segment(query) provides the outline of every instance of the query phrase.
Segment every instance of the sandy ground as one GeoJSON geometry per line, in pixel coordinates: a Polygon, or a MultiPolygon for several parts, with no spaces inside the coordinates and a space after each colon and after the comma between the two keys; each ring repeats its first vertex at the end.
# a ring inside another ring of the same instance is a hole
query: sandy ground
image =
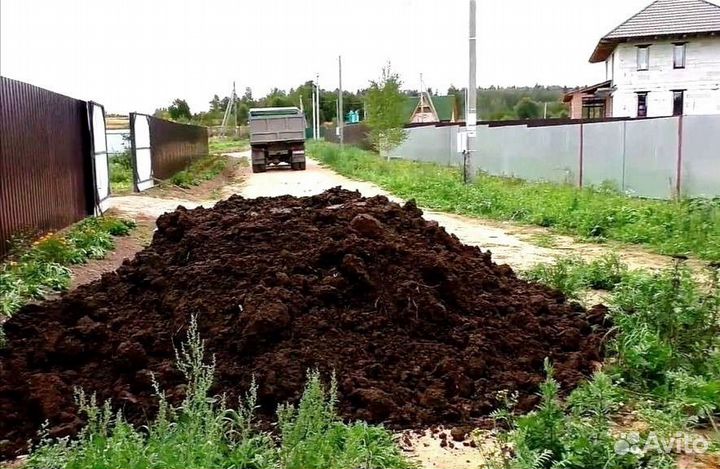
{"type": "MultiPolygon", "coordinates": [[[[621,246],[613,244],[593,244],[577,242],[570,237],[556,235],[546,229],[484,220],[430,211],[425,211],[425,217],[436,221],[467,244],[476,245],[491,251],[496,263],[506,263],[517,270],[526,269],[538,263],[553,261],[556,257],[574,255],[590,259],[614,251],[633,268],[660,268],[671,264],[672,260],[668,257],[650,253],[638,247],[621,246]]],[[[309,159],[306,171],[293,171],[289,169],[270,170],[265,173],[253,174],[248,167],[240,167],[235,178],[227,181],[227,185],[215,189],[211,198],[200,200],[196,197],[183,198],[140,195],[113,197],[110,201],[114,211],[133,217],[153,220],[163,213],[174,210],[179,205],[189,208],[200,206],[210,207],[220,200],[236,194],[249,198],[284,195],[307,196],[338,186],[351,190],[356,190],[367,196],[383,195],[400,203],[405,201],[392,196],[372,183],[350,180],[309,159]]],[[[408,453],[421,463],[421,467],[436,469],[468,469],[480,467],[483,462],[479,449],[458,443],[452,448],[440,446],[441,440],[428,433],[421,436],[404,437],[403,441],[408,453]]],[[[248,158],[249,151],[229,154],[237,158],[248,158]]],[[[130,256],[135,253],[131,249],[123,251],[122,255],[130,256]]],[[[108,265],[119,263],[116,255],[108,265]]],[[[136,249],[141,249],[141,244],[136,242],[136,249]]]]}

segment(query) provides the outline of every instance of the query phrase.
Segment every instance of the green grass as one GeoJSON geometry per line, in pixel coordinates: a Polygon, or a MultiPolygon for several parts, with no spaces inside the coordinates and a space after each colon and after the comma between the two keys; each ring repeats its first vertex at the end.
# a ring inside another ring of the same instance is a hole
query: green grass
{"type": "MultiPolygon", "coordinates": [[[[706,386],[699,381],[694,386],[697,391],[704,389],[717,399],[716,405],[711,405],[713,412],[720,411],[720,284],[717,268],[709,268],[709,279],[696,276],[692,270],[679,261],[672,267],[656,272],[637,270],[632,271],[612,253],[590,262],[574,257],[558,258],[555,263],[538,265],[523,274],[527,279],[548,285],[573,297],[589,289],[602,289],[610,292],[610,318],[613,324],[612,338],[607,345],[611,366],[618,380],[633,391],[652,394],[660,398],[676,397],[675,389],[689,387],[681,381],[708,380],[716,383],[706,386]]],[[[687,404],[688,410],[696,406],[687,404]]]]}
{"type": "Polygon", "coordinates": [[[622,263],[616,254],[608,254],[589,262],[579,257],[574,256],[558,257],[552,264],[538,264],[521,275],[529,280],[545,284],[561,291],[571,297],[577,297],[580,292],[589,289],[613,291],[617,286],[628,279],[632,274],[626,265],[622,263]]]}
{"type": "MultiPolygon", "coordinates": [[[[175,174],[170,178],[173,184],[183,188],[188,188],[198,185],[204,181],[213,179],[219,175],[227,165],[227,158],[220,155],[229,152],[242,151],[250,148],[248,139],[241,140],[229,139],[214,137],[209,140],[209,155],[193,161],[188,168],[175,174]]],[[[110,158],[110,175],[111,193],[116,194],[124,194],[133,191],[133,175],[130,154],[127,152],[110,158]]]]}
{"type": "Polygon", "coordinates": [[[185,170],[179,172],[172,176],[170,180],[174,185],[184,188],[189,188],[200,184],[205,181],[211,180],[218,176],[228,166],[228,157],[220,155],[214,154],[196,160],[185,170]]]}
{"type": "Polygon", "coordinates": [[[540,247],[547,248],[553,248],[557,246],[558,242],[557,238],[551,234],[547,233],[539,233],[531,235],[528,240],[533,244],[540,247]]]}
{"type": "Polygon", "coordinates": [[[86,415],[87,423],[76,439],[52,439],[45,434],[28,459],[28,468],[143,468],[324,469],[353,469],[357,468],[402,469],[412,467],[402,454],[388,431],[381,427],[357,423],[345,424],[338,419],[335,408],[338,399],[333,380],[329,390],[324,387],[317,372],[310,372],[306,389],[298,405],[283,405],[278,410],[278,438],[257,430],[254,421],[257,387],[253,384],[236,408],[229,407],[224,397],[209,394],[213,383],[214,359],[209,362],[204,357],[204,342],[199,338],[194,317],[188,329],[187,340],[176,353],[178,369],[186,376],[186,399],[177,407],[171,407],[158,383],[154,383],[159,405],[157,416],[146,426],[136,429],[124,419],[121,411],[113,412],[109,401],[99,406],[93,395],[89,397],[82,391],[75,391],[80,410],[86,415]]]}
{"type": "Polygon", "coordinates": [[[209,141],[209,153],[212,154],[246,151],[250,148],[249,141],[248,139],[240,139],[217,137],[211,137],[209,141]]]}
{"type": "Polygon", "coordinates": [[[308,153],[341,174],[352,178],[371,181],[400,197],[408,199],[413,198],[422,206],[447,212],[500,220],[506,220],[552,228],[558,232],[597,242],[608,240],[645,245],[660,253],[693,255],[712,260],[720,260],[720,199],[708,200],[704,199],[684,200],[676,202],[631,198],[607,188],[578,188],[550,183],[534,183],[513,179],[480,175],[476,183],[469,185],[463,184],[460,170],[431,164],[396,160],[386,161],[374,154],[350,146],[341,152],[339,146],[324,142],[307,142],[308,153]]]}
{"type": "Polygon", "coordinates": [[[600,286],[612,292],[609,318],[613,326],[608,336],[607,359],[602,371],[572,392],[566,400],[561,399],[549,366],[547,380],[541,388],[541,403],[535,411],[523,416],[513,414],[513,396],[501,395],[502,406],[494,413],[501,449],[490,467],[523,468],[573,468],[596,467],[612,468],[677,467],[674,455],[655,452],[618,455],[613,449],[619,437],[610,431],[630,414],[644,422],[640,436],[645,439],[651,432],[664,438],[676,436],[678,432],[693,433],[699,427],[709,429],[714,452],[720,451],[720,285],[717,268],[710,269],[709,279],[698,280],[691,270],[678,261],[674,267],[659,272],[631,271],[614,256],[607,256],[591,263],[578,259],[559,259],[555,264],[533,268],[530,275],[534,280],[571,292],[600,286]]]}
{"type": "MultiPolygon", "coordinates": [[[[715,381],[714,385],[707,387],[707,391],[714,395],[714,404],[710,406],[713,413],[720,412],[720,289],[717,270],[712,271],[710,285],[702,284],[694,278],[691,270],[679,264],[674,267],[658,273],[633,274],[616,287],[611,300],[611,316],[615,329],[616,337],[609,345],[609,349],[615,358],[618,376],[627,385],[640,392],[648,391],[662,398],[672,398],[678,388],[686,385],[677,380],[700,378],[715,381]]],[[[695,389],[699,391],[704,385],[696,383],[695,389]]],[[[688,405],[688,410],[696,406],[688,405]]]]}
{"type": "Polygon", "coordinates": [[[120,194],[132,192],[133,188],[133,174],[131,162],[131,157],[129,151],[121,154],[110,157],[110,177],[111,193],[116,194],[120,194]]]}
{"type": "Polygon", "coordinates": [[[90,217],[78,223],[64,233],[49,233],[34,241],[29,236],[16,236],[12,242],[10,258],[0,265],[0,315],[10,316],[30,300],[43,298],[49,292],[66,290],[70,283],[71,275],[68,265],[84,263],[89,259],[101,259],[114,247],[113,236],[127,235],[134,226],[134,222],[111,217],[90,217]]]}

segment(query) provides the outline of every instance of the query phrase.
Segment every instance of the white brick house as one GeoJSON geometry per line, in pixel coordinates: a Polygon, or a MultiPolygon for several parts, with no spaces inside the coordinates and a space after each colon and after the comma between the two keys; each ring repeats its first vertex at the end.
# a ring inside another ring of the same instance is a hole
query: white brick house
{"type": "MultiPolygon", "coordinates": [[[[582,99],[583,117],[602,115],[606,117],[650,117],[686,114],[720,114],[720,6],[704,0],[657,0],[617,27],[600,40],[590,59],[591,63],[605,63],[606,81],[589,95],[585,87],[583,97],[571,101],[575,107],[582,99]]],[[[573,115],[580,118],[578,110],[574,109],[573,115]]]]}

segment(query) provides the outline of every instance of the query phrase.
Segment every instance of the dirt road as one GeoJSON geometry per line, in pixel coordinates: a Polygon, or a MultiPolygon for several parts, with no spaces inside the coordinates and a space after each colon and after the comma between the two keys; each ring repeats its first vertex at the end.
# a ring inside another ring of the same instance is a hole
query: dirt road
{"type": "MultiPolygon", "coordinates": [[[[538,227],[522,226],[506,222],[497,222],[425,210],[425,217],[436,221],[467,244],[479,246],[492,252],[494,260],[498,263],[506,263],[517,270],[524,270],[538,263],[553,261],[557,257],[575,255],[590,259],[615,251],[630,267],[656,269],[669,265],[672,261],[669,257],[651,253],[639,247],[611,244],[595,244],[576,242],[573,238],[554,234],[549,230],[538,227]]],[[[112,205],[115,209],[130,216],[145,216],[154,218],[181,205],[190,208],[201,206],[212,206],[218,200],[237,194],[249,198],[284,195],[305,196],[315,194],[336,186],[359,191],[365,196],[384,195],[397,202],[404,202],[371,183],[352,180],[342,176],[308,158],[307,171],[274,170],[254,175],[249,168],[242,169],[239,180],[216,190],[217,199],[209,199],[201,202],[177,198],[164,199],[139,195],[112,198],[112,205]]],[[[231,156],[241,158],[249,156],[246,152],[232,153],[231,156]]]]}

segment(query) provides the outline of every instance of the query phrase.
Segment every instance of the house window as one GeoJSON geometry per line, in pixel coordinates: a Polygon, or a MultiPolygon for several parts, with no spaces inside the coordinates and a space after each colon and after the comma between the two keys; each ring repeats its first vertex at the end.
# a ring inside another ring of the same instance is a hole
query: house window
{"type": "Polygon", "coordinates": [[[637,117],[647,117],[647,98],[648,92],[637,92],[637,117]]]}
{"type": "Polygon", "coordinates": [[[649,69],[649,45],[644,45],[642,46],[637,46],[637,71],[645,71],[649,69]]]}
{"type": "Polygon", "coordinates": [[[673,116],[678,116],[683,115],[684,111],[684,90],[673,90],[673,116]]]}
{"type": "Polygon", "coordinates": [[[582,105],[582,119],[601,119],[605,117],[605,102],[603,99],[591,98],[584,98],[582,105]]]}
{"type": "Polygon", "coordinates": [[[685,68],[686,56],[686,43],[675,43],[673,46],[673,63],[674,69],[681,69],[685,68]]]}

